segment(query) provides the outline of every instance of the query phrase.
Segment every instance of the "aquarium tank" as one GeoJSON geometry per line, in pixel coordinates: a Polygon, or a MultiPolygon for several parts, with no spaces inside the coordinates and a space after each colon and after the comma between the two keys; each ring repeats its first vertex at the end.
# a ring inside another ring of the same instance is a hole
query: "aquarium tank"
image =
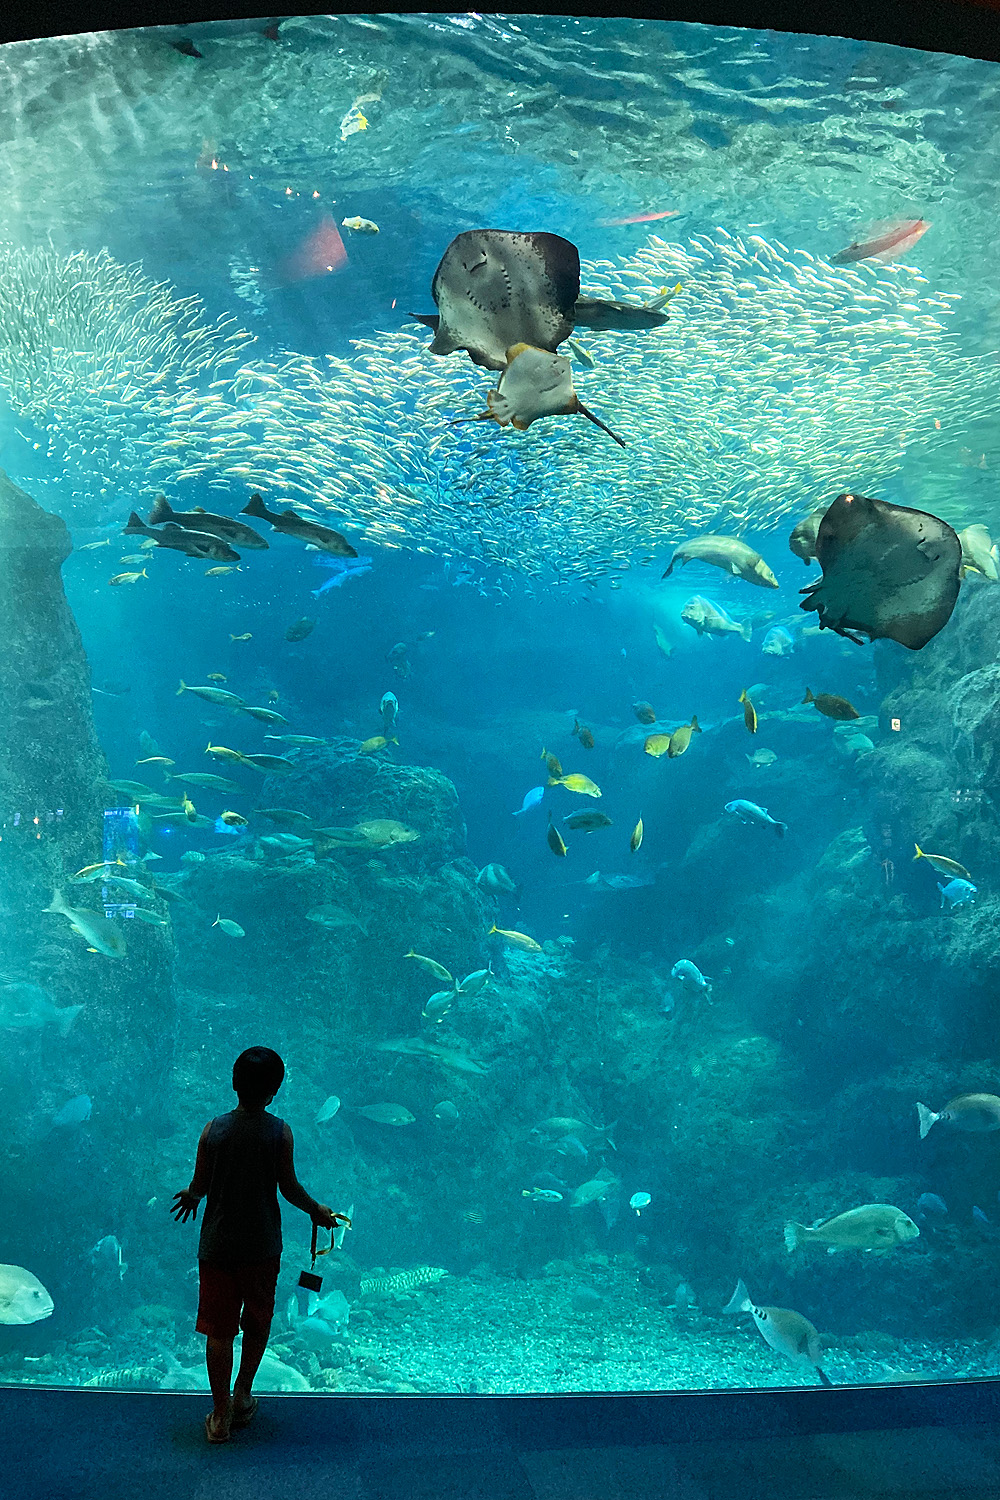
{"type": "Polygon", "coordinates": [[[844,39],[624,19],[390,14],[272,18],[61,37],[3,47],[0,188],[0,1078],[6,1125],[0,1153],[0,1383],[165,1390],[207,1388],[196,1310],[198,1225],[171,1217],[205,1123],[233,1108],[232,1063],[246,1047],[276,1049],[287,1071],[271,1109],[293,1129],[298,1177],[318,1200],[349,1216],[308,1289],[310,1219],[287,1203],[275,1318],[257,1389],[327,1393],[547,1393],[877,1384],[998,1374],[1000,737],[1000,317],[995,276],[996,65],[844,39]]]}

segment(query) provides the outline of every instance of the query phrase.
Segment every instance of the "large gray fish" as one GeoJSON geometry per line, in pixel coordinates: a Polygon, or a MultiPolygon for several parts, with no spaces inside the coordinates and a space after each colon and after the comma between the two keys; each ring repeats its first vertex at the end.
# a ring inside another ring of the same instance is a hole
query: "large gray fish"
{"type": "Polygon", "coordinates": [[[140,535],[154,539],[157,546],[180,551],[189,556],[217,561],[238,562],[241,556],[219,537],[206,532],[190,530],[173,523],[169,523],[157,529],[144,523],[133,510],[123,531],[123,535],[140,535]]]}
{"type": "Polygon", "coordinates": [[[798,522],[789,535],[789,549],[807,565],[815,560],[816,554],[815,548],[820,524],[826,512],[825,507],[820,507],[798,522]]]}
{"type": "Polygon", "coordinates": [[[800,591],[806,595],[799,608],[818,612],[820,625],[862,645],[861,632],[872,640],[889,637],[911,650],[919,650],[942,629],[952,614],[959,590],[962,559],[961,539],[948,524],[929,513],[847,493],[839,495],[823,516],[816,539],[816,556],[823,570],[822,579],[800,591]]]}
{"type": "Polygon", "coordinates": [[[279,532],[296,538],[322,551],[344,557],[357,557],[357,552],[341,534],[333,529],[299,516],[295,510],[290,508],[280,512],[268,511],[259,493],[254,493],[242,512],[268,521],[279,532]]]}
{"type": "Polygon", "coordinates": [[[758,552],[737,538],[719,535],[703,535],[684,542],[675,550],[669,564],[662,576],[665,580],[675,568],[696,560],[715,565],[730,574],[762,587],[779,588],[778,580],[758,552]]]}
{"type": "Polygon", "coordinates": [[[172,522],[187,530],[214,535],[234,545],[249,549],[266,550],[269,546],[268,542],[252,528],[236,519],[208,512],[201,508],[179,513],[174,511],[164,496],[159,493],[154,501],[148,520],[149,526],[157,526],[167,522],[172,522]]]}

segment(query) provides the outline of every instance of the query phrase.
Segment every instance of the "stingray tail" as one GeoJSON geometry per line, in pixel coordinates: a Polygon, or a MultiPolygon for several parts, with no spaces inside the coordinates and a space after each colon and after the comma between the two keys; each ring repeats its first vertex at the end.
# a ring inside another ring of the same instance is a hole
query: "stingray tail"
{"type": "Polygon", "coordinates": [[[577,411],[599,428],[613,438],[613,439],[620,447],[625,448],[626,446],[625,442],[602,421],[594,414],[577,398],[577,411]]]}

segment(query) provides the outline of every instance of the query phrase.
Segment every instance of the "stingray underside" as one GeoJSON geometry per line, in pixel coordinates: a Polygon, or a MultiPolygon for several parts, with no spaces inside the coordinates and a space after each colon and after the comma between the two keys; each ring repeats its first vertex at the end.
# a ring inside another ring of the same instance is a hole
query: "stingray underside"
{"type": "Polygon", "coordinates": [[[817,612],[821,626],[856,640],[863,634],[873,640],[887,637],[912,650],[919,650],[947,624],[957,599],[960,579],[961,545],[957,535],[949,525],[931,514],[860,496],[839,495],[822,518],[815,550],[824,577],[804,590],[800,608],[817,612]]]}
{"type": "Polygon", "coordinates": [[[519,342],[552,352],[571,334],[579,286],[579,256],[575,246],[562,237],[544,232],[524,233],[494,230],[474,230],[458,235],[448,247],[435,273],[431,291],[439,310],[439,323],[429,351],[443,356],[464,348],[476,364],[498,371],[506,366],[506,350],[519,342]]]}

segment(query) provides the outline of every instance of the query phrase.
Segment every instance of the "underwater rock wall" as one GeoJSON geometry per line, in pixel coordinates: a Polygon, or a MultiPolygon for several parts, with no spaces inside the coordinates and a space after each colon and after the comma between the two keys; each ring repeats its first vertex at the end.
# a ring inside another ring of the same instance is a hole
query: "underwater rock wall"
{"type": "Polygon", "coordinates": [[[166,1125],[173,1024],[169,941],[159,929],[129,922],[126,957],[112,958],[91,951],[63,914],[44,912],[58,886],[71,906],[100,908],[100,887],[66,884],[73,871],[102,858],[104,810],[119,801],[106,783],[106,763],[95,733],[91,709],[90,670],[59,572],[71,549],[69,530],[0,472],[0,819],[0,1089],[5,1105],[3,1260],[35,1265],[56,1300],[71,1281],[78,1297],[87,1252],[95,1241],[131,1218],[135,1163],[151,1162],[154,1142],[166,1125]],[[54,1118],[68,1101],[85,1094],[92,1102],[92,1118],[56,1125],[54,1118]],[[19,1225],[45,1223],[43,1267],[36,1243],[19,1245],[19,1225]]]}

